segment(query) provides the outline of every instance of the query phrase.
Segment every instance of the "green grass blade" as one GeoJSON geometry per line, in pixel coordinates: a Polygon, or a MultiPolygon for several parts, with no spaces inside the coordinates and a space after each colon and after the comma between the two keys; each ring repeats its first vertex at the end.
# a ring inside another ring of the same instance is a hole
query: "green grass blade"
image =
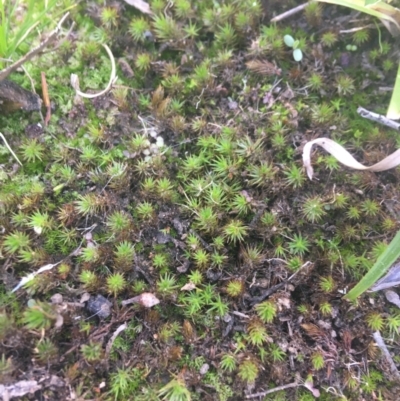
{"type": "Polygon", "coordinates": [[[400,62],[399,65],[396,77],[394,88],[393,90],[391,99],[387,113],[387,118],[396,120],[400,118],[400,62]]]}
{"type": "Polygon", "coordinates": [[[364,0],[316,0],[320,2],[332,4],[348,7],[361,12],[371,15],[380,19],[383,21],[388,21],[396,26],[397,33],[400,29],[400,10],[392,5],[379,1],[373,3],[369,3],[364,0]]]}
{"type": "Polygon", "coordinates": [[[4,5],[2,0],[0,0],[0,57],[4,57],[7,52],[7,31],[6,26],[7,28],[4,9],[4,5]]]}
{"type": "Polygon", "coordinates": [[[364,292],[370,288],[393,264],[400,256],[400,231],[398,231],[396,235],[391,242],[385,251],[378,259],[374,265],[370,270],[350,292],[343,297],[350,301],[353,301],[364,292]]]}

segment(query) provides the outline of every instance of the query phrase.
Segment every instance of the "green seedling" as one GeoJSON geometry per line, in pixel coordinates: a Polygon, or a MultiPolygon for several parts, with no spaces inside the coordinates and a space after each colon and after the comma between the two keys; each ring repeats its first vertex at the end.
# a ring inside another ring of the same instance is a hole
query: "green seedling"
{"type": "Polygon", "coordinates": [[[287,46],[292,48],[293,50],[293,57],[296,62],[300,62],[303,58],[303,54],[301,49],[299,47],[300,42],[299,40],[295,40],[291,35],[285,35],[284,38],[284,42],[287,46]]]}
{"type": "Polygon", "coordinates": [[[347,46],[346,44],[346,50],[349,51],[353,51],[353,52],[357,50],[357,46],[355,45],[348,44],[347,46]]]}

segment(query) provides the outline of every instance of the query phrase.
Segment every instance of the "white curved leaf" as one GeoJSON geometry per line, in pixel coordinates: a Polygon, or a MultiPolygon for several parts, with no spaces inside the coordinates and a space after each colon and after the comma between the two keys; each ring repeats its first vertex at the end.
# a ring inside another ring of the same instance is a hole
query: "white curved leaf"
{"type": "Polygon", "coordinates": [[[348,167],[358,170],[364,170],[376,172],[388,170],[397,166],[400,165],[400,149],[399,149],[379,162],[371,166],[365,166],[357,161],[347,150],[336,142],[328,138],[318,138],[314,140],[306,143],[303,149],[303,163],[306,168],[307,174],[311,180],[313,176],[313,169],[311,163],[311,153],[313,145],[317,145],[323,148],[341,163],[348,167]]]}

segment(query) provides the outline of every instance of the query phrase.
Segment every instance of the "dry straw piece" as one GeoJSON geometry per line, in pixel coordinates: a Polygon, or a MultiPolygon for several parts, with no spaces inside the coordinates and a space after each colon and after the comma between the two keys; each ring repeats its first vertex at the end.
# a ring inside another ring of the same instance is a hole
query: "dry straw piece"
{"type": "Polygon", "coordinates": [[[341,163],[348,167],[358,170],[364,170],[376,172],[389,170],[400,165],[400,149],[399,149],[379,162],[371,166],[365,166],[357,161],[347,150],[336,142],[328,138],[319,138],[314,140],[313,140],[306,143],[303,150],[303,163],[306,169],[308,177],[312,180],[313,176],[313,169],[311,163],[311,153],[313,145],[317,145],[323,148],[341,163]]]}

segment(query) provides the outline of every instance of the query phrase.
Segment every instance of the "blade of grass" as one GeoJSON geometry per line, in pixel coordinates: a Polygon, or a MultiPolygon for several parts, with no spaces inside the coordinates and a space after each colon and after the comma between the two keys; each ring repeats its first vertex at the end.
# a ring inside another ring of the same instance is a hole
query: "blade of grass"
{"type": "Polygon", "coordinates": [[[396,77],[395,83],[387,113],[387,118],[396,120],[400,118],[400,62],[399,65],[396,77]]]}
{"type": "Polygon", "coordinates": [[[368,3],[364,0],[316,0],[320,2],[338,5],[348,7],[361,12],[371,15],[380,19],[393,35],[395,33],[389,28],[385,22],[389,22],[393,24],[396,28],[397,33],[400,33],[400,11],[399,9],[381,1],[378,1],[372,4],[365,4],[368,3]]]}
{"type": "Polygon", "coordinates": [[[353,301],[359,296],[370,288],[393,264],[400,256],[400,230],[393,239],[383,254],[379,257],[374,265],[368,272],[350,292],[344,296],[344,299],[351,301],[353,301]]]}
{"type": "Polygon", "coordinates": [[[4,58],[7,51],[7,38],[6,21],[5,16],[4,5],[2,0],[0,0],[0,19],[1,17],[0,26],[0,57],[4,58]]]}

